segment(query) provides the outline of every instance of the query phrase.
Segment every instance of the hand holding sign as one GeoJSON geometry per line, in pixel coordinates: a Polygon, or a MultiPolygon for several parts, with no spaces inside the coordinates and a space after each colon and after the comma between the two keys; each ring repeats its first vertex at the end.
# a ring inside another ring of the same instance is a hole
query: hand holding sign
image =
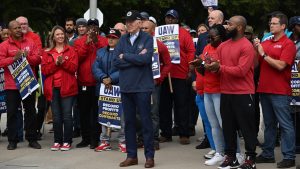
{"type": "Polygon", "coordinates": [[[110,77],[105,78],[103,79],[103,83],[106,85],[111,84],[112,81],[110,77]]]}
{"type": "Polygon", "coordinates": [[[21,58],[24,52],[21,50],[19,50],[13,58],[14,62],[15,61],[21,58]]]}

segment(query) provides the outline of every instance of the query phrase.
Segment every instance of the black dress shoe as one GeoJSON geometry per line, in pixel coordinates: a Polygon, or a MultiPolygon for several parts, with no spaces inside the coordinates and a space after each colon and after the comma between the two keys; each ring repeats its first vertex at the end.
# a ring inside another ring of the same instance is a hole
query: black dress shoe
{"type": "Polygon", "coordinates": [[[35,149],[41,149],[41,145],[36,141],[30,141],[28,146],[35,149]]]}
{"type": "Polygon", "coordinates": [[[210,145],[208,140],[206,136],[201,142],[201,143],[194,148],[199,149],[203,149],[210,148],[210,145]]]}
{"type": "Polygon", "coordinates": [[[283,159],[282,161],[277,163],[277,168],[288,168],[296,166],[295,165],[295,160],[287,159],[283,159]]]}
{"type": "Polygon", "coordinates": [[[264,157],[261,155],[260,155],[256,157],[256,163],[275,163],[275,158],[270,158],[264,157]]]}
{"type": "Polygon", "coordinates": [[[77,147],[75,148],[80,148],[87,147],[90,143],[87,141],[83,140],[75,146],[77,147]]]}
{"type": "Polygon", "coordinates": [[[8,147],[7,145],[7,150],[15,150],[17,147],[17,143],[13,142],[9,142],[8,147]]]}

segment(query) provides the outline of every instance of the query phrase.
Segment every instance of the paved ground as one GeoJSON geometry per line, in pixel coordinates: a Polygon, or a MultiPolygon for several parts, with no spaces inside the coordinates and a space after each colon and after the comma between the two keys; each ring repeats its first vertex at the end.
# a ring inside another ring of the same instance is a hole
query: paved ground
{"type": "MultiPolygon", "coordinates": [[[[87,148],[83,148],[79,149],[75,148],[67,152],[54,152],[50,151],[50,147],[52,144],[53,134],[47,132],[52,125],[45,125],[45,133],[41,142],[43,149],[39,150],[34,150],[28,147],[28,142],[23,142],[19,144],[17,149],[13,151],[6,150],[7,142],[7,137],[0,137],[0,169],[78,169],[94,169],[98,168],[109,169],[119,169],[118,164],[127,157],[126,155],[114,149],[113,151],[105,152],[95,152],[87,148]]],[[[217,168],[216,166],[208,167],[203,164],[205,160],[204,161],[203,155],[209,151],[209,149],[201,150],[196,150],[194,147],[199,143],[195,140],[203,133],[199,123],[196,136],[191,138],[191,144],[183,146],[178,143],[178,138],[173,136],[173,142],[161,144],[161,150],[157,151],[155,155],[156,169],[194,169],[198,168],[209,169],[217,168]]],[[[139,149],[139,164],[130,168],[134,169],[143,168],[144,162],[143,149],[139,149]]],[[[256,168],[271,169],[276,168],[276,164],[263,164],[265,165],[258,164],[256,168]]],[[[276,147],[276,159],[278,162],[281,158],[280,149],[276,147]]],[[[74,139],[74,145],[81,141],[79,139],[74,139]]],[[[0,122],[2,130],[4,127],[5,121],[0,122]]],[[[297,158],[297,162],[300,163],[300,156],[298,153],[297,158]]],[[[257,147],[258,154],[262,150],[257,147]]],[[[115,148],[118,143],[113,142],[115,148]]],[[[259,139],[263,140],[261,133],[259,139]]],[[[5,119],[5,117],[1,118],[5,119]]]]}

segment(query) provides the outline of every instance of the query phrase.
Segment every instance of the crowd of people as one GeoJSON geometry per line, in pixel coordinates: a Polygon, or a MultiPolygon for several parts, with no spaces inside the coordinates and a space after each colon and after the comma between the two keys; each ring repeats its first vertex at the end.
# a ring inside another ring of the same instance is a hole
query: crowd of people
{"type": "MultiPolygon", "coordinates": [[[[120,86],[123,110],[121,117],[121,128],[118,132],[118,147],[121,152],[127,153],[127,158],[118,166],[125,167],[138,164],[137,149],[143,147],[146,161],[144,167],[151,168],[155,166],[154,156],[156,151],[160,149],[160,144],[166,144],[173,141],[174,136],[178,136],[180,145],[190,144],[190,137],[195,135],[195,127],[200,113],[204,131],[204,135],[196,149],[211,149],[203,156],[206,160],[204,165],[217,167],[221,169],[235,168],[246,169],[256,169],[256,163],[275,163],[274,149],[279,139],[283,159],[277,163],[277,168],[289,168],[295,166],[295,131],[292,118],[291,99],[291,70],[296,60],[300,59],[300,15],[289,18],[281,12],[270,13],[268,31],[261,40],[255,35],[252,27],[248,25],[245,17],[237,15],[225,20],[222,10],[208,8],[208,20],[201,23],[195,31],[186,25],[179,26],[179,46],[180,64],[173,64],[167,46],[155,37],[155,28],[159,26],[155,18],[147,13],[133,10],[126,13],[125,23],[119,22],[106,33],[100,31],[98,19],[92,18],[88,20],[82,18],[75,19],[67,18],[64,27],[54,25],[43,46],[39,35],[33,32],[26,17],[21,16],[1,27],[0,67],[4,69],[4,74],[7,114],[7,126],[8,150],[16,150],[18,142],[23,141],[23,130],[31,148],[38,149],[42,148],[38,141],[41,137],[40,131],[46,114],[50,106],[52,112],[54,137],[52,146],[49,146],[52,151],[69,151],[72,147],[81,148],[88,147],[98,152],[111,150],[111,128],[98,124],[98,99],[101,84],[111,91],[113,85],[120,86]],[[26,58],[36,77],[42,80],[43,90],[36,98],[36,90],[23,100],[8,67],[22,57],[26,58]],[[153,79],[152,58],[155,51],[153,44],[157,44],[160,63],[160,78],[153,79]],[[260,143],[257,138],[260,124],[260,108],[261,104],[264,126],[264,143],[260,143]],[[81,142],[73,146],[73,137],[82,137],[81,142]],[[261,145],[262,154],[256,155],[256,145],[261,145]],[[245,154],[240,146],[241,136],[245,143],[245,154]]],[[[172,9],[166,12],[163,25],[180,24],[179,13],[172,9]]]]}

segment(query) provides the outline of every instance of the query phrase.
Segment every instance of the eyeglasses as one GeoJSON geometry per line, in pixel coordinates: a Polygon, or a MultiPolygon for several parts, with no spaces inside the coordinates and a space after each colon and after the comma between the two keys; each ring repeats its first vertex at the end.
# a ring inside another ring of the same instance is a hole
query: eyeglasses
{"type": "Polygon", "coordinates": [[[280,25],[280,23],[277,23],[269,22],[269,26],[274,25],[280,25]]]}

